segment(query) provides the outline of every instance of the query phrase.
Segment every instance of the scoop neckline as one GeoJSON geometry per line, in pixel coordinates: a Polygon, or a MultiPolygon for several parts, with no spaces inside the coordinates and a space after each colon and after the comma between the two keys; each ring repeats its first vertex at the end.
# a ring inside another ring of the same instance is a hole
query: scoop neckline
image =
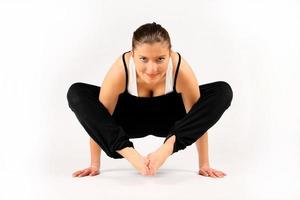
{"type": "Polygon", "coordinates": [[[181,93],[179,93],[174,90],[172,90],[172,91],[165,94],[160,95],[156,96],[150,97],[136,96],[129,93],[127,89],[122,93],[120,94],[125,94],[129,95],[129,96],[134,98],[137,99],[157,99],[169,96],[174,94],[181,95],[181,93]]]}

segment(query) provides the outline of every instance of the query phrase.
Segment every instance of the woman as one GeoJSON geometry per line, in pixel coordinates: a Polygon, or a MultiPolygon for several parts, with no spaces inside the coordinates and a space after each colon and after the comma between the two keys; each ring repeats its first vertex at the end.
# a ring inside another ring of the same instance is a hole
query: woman
{"type": "Polygon", "coordinates": [[[225,177],[225,173],[210,167],[208,156],[208,137],[207,130],[215,124],[230,105],[232,100],[232,90],[229,84],[223,81],[219,81],[202,85],[199,85],[192,69],[181,55],[173,50],[168,32],[160,25],[153,22],[142,25],[133,33],[132,42],[132,50],[124,53],[118,58],[109,70],[104,79],[101,87],[80,82],[72,84],[67,93],[68,104],[90,137],[91,163],[90,167],[75,172],[72,176],[79,177],[88,175],[92,176],[99,174],[101,149],[109,156],[116,159],[123,158],[127,159],[140,174],[147,176],[153,176],[170,155],[196,142],[199,162],[199,174],[204,176],[217,177],[225,177]],[[128,139],[144,137],[148,135],[152,135],[165,138],[163,144],[156,150],[145,156],[141,155],[134,147],[133,143],[128,139]]]}

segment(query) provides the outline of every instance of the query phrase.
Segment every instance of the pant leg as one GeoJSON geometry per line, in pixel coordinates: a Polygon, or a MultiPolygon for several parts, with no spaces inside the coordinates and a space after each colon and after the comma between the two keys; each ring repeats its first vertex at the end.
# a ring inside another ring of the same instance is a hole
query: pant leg
{"type": "Polygon", "coordinates": [[[218,81],[199,86],[200,93],[200,97],[196,103],[192,107],[188,113],[181,119],[175,122],[171,129],[169,130],[169,134],[164,141],[164,144],[167,139],[175,134],[176,138],[172,154],[180,150],[184,149],[195,142],[211,127],[218,121],[223,114],[226,109],[230,106],[233,96],[233,92],[230,85],[226,82],[222,81],[218,81]]]}
{"type": "Polygon", "coordinates": [[[68,104],[71,109],[75,114],[77,118],[87,132],[90,136],[102,149],[109,157],[117,159],[124,157],[115,151],[122,149],[126,147],[134,147],[133,143],[129,139],[123,128],[116,123],[114,119],[106,108],[99,100],[99,93],[101,88],[97,86],[79,82],[72,84],[68,90],[67,94],[68,104]]]}

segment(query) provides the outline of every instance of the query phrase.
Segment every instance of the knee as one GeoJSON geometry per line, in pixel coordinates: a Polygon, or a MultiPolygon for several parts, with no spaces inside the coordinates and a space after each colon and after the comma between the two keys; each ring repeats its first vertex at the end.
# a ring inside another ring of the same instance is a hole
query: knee
{"type": "Polygon", "coordinates": [[[83,88],[84,83],[78,82],[76,82],[72,84],[69,88],[67,92],[67,98],[69,105],[77,105],[81,100],[80,95],[81,97],[80,93],[82,90],[82,86],[83,88]]]}
{"type": "Polygon", "coordinates": [[[217,82],[220,94],[220,96],[223,101],[226,105],[226,107],[228,107],[232,104],[231,103],[233,96],[233,92],[231,87],[227,82],[223,81],[219,81],[217,82]]]}

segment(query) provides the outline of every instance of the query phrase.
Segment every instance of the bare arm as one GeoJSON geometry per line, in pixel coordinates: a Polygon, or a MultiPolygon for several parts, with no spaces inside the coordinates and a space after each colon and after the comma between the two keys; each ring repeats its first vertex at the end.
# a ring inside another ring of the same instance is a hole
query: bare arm
{"type": "Polygon", "coordinates": [[[209,168],[209,160],[208,143],[208,132],[207,132],[199,138],[196,142],[196,145],[198,153],[199,168],[203,167],[204,166],[208,166],[209,168]]]}
{"type": "MultiPolygon", "coordinates": [[[[99,94],[99,103],[101,102],[112,116],[118,99],[119,94],[124,91],[125,87],[125,72],[121,55],[113,64],[110,68],[104,79],[101,87],[101,91],[99,94]]],[[[85,169],[74,172],[73,175],[74,177],[91,176],[97,175],[99,174],[101,155],[101,148],[90,136],[90,152],[91,162],[89,167],[85,169]]],[[[129,157],[129,155],[134,155],[134,149],[130,148],[124,148],[126,149],[121,151],[124,157],[129,157]]]]}
{"type": "MultiPolygon", "coordinates": [[[[199,85],[196,77],[192,69],[185,59],[183,57],[182,60],[180,68],[180,72],[178,76],[178,89],[182,94],[182,96],[186,112],[189,112],[191,108],[198,100],[201,96],[199,89],[199,85]]],[[[198,153],[199,167],[204,166],[209,166],[208,147],[208,136],[207,132],[199,138],[196,142],[197,148],[198,153]]]]}
{"type": "MultiPolygon", "coordinates": [[[[101,86],[101,91],[99,94],[99,100],[108,110],[111,116],[115,108],[117,102],[118,96],[122,91],[124,89],[125,83],[124,74],[125,72],[121,62],[121,57],[119,57],[113,64],[107,73],[105,77],[101,86]]],[[[90,137],[91,165],[91,166],[95,166],[99,168],[100,168],[101,162],[101,147],[91,138],[90,137]]]]}
{"type": "Polygon", "coordinates": [[[90,149],[91,155],[90,153],[91,159],[91,163],[90,165],[95,167],[99,169],[100,169],[101,163],[101,150],[102,150],[100,146],[91,138],[90,139],[90,149]]]}
{"type": "Polygon", "coordinates": [[[199,87],[198,81],[191,67],[183,57],[181,57],[181,62],[178,75],[176,87],[178,91],[182,93],[182,99],[185,107],[186,113],[188,113],[193,105],[198,101],[201,96],[200,92],[199,87]]]}

